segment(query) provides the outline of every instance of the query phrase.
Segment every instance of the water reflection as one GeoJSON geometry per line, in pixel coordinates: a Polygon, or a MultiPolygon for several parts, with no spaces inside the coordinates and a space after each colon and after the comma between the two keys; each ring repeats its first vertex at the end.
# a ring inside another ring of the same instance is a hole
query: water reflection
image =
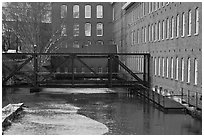
{"type": "MultiPolygon", "coordinates": [[[[149,102],[140,96],[127,94],[66,94],[64,93],[58,94],[46,92],[47,93],[30,94],[29,92],[23,93],[23,91],[15,92],[16,91],[11,91],[6,93],[3,92],[3,101],[5,104],[5,100],[12,99],[19,102],[19,99],[29,106],[29,109],[38,110],[42,109],[45,110],[51,108],[45,108],[46,104],[56,104],[56,100],[58,103],[58,107],[59,105],[62,107],[66,104],[71,104],[75,106],[80,108],[77,113],[83,115],[106,125],[110,130],[105,134],[112,135],[135,135],[133,134],[148,135],[162,134],[171,135],[181,135],[202,134],[202,122],[192,118],[190,115],[179,113],[166,114],[159,110],[155,107],[149,102]]],[[[34,114],[36,118],[36,114],[34,114]]]]}
{"type": "Polygon", "coordinates": [[[113,135],[121,134],[125,135],[134,134],[142,134],[140,135],[149,134],[166,134],[170,135],[183,134],[201,134],[201,128],[202,126],[200,121],[194,119],[190,116],[182,113],[176,114],[165,114],[154,107],[151,103],[146,100],[142,99],[141,97],[137,96],[132,97],[123,95],[109,97],[111,96],[107,95],[107,97],[90,97],[86,100],[88,101],[85,106],[82,107],[80,104],[80,100],[73,102],[82,108],[78,113],[87,116],[104,124],[109,127],[109,132],[105,134],[115,134],[113,135]]]}

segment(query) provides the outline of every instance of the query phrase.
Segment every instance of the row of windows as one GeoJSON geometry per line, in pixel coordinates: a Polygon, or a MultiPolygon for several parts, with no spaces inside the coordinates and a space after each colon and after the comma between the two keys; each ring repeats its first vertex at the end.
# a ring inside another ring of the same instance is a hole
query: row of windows
{"type": "MultiPolygon", "coordinates": [[[[89,39],[87,42],[83,43],[82,47],[87,47],[92,45],[93,44],[89,39]]],[[[80,46],[79,41],[74,41],[73,43],[73,47],[76,48],[80,48],[80,46]]],[[[99,40],[93,43],[97,44],[95,45],[104,45],[104,42],[101,40],[99,40]]]]}
{"type": "MultiPolygon", "coordinates": [[[[133,23],[135,21],[141,19],[139,18],[143,18],[146,14],[149,14],[155,11],[156,11],[162,7],[166,6],[164,5],[169,5],[169,2],[142,2],[140,6],[137,8],[135,8],[139,10],[135,10],[131,11],[130,15],[131,15],[129,19],[131,20],[128,22],[133,23]]],[[[114,11],[113,14],[113,21],[115,18],[114,11]]]]}
{"type": "Polygon", "coordinates": [[[184,82],[185,74],[186,74],[186,82],[189,83],[191,82],[191,74],[193,71],[194,75],[193,82],[196,86],[197,85],[198,73],[198,59],[194,58],[193,61],[194,65],[192,67],[191,64],[191,58],[187,58],[187,65],[185,66],[184,58],[181,58],[180,61],[180,66],[179,63],[179,59],[177,56],[175,59],[172,57],[171,56],[170,61],[168,57],[164,58],[165,57],[160,57],[156,58],[155,56],[154,61],[154,72],[155,76],[160,76],[173,79],[175,78],[175,80],[179,80],[179,79],[183,82],[184,82]],[[185,73],[185,67],[187,72],[185,73]],[[194,68],[194,70],[190,70],[193,68],[194,68]],[[180,67],[180,71],[179,69],[180,67]]]}
{"type": "MultiPolygon", "coordinates": [[[[90,73],[94,73],[89,70],[84,68],[85,67],[78,68],[80,67],[74,67],[73,69],[74,73],[86,73],[84,72],[88,70],[90,73]]],[[[103,73],[108,73],[108,68],[107,67],[105,68],[100,67],[96,68],[92,67],[90,68],[94,71],[97,71],[98,73],[102,73],[105,72],[103,73]]],[[[64,67],[66,68],[63,68],[63,70],[61,68],[57,68],[56,71],[58,73],[59,73],[63,71],[65,72],[66,73],[71,73],[72,72],[71,68],[69,71],[68,67],[64,67]]]]}
{"type": "MultiPolygon", "coordinates": [[[[84,30],[85,37],[86,36],[91,36],[91,31],[92,33],[91,25],[92,27],[91,23],[86,23],[84,27],[85,32],[84,30]]],[[[99,36],[103,36],[103,24],[101,23],[97,23],[96,26],[96,35],[99,36]]],[[[79,24],[77,23],[76,22],[73,26],[73,35],[74,37],[79,36],[79,32],[80,32],[79,28],[79,24]]],[[[61,34],[63,36],[67,36],[67,33],[66,26],[67,25],[63,24],[62,23],[61,28],[62,29],[61,34]]]]}
{"type": "MultiPolygon", "coordinates": [[[[101,5],[97,5],[96,8],[96,17],[99,18],[103,18],[103,6],[101,5]]],[[[79,5],[74,5],[73,8],[73,18],[79,18],[80,16],[79,12],[80,14],[80,9],[79,5]]],[[[85,14],[85,18],[91,18],[92,14],[91,16],[91,5],[85,5],[85,12],[84,10],[85,14]]],[[[61,5],[61,18],[66,18],[67,14],[67,5],[61,5]]]]}
{"type": "MultiPolygon", "coordinates": [[[[150,42],[154,42],[166,39],[173,39],[175,35],[177,39],[179,36],[184,37],[186,33],[185,34],[186,23],[185,16],[186,18],[185,12],[183,12],[180,18],[180,14],[175,15],[177,16],[168,17],[164,20],[156,22],[156,23],[149,24],[148,26],[145,26],[140,29],[134,30],[132,31],[130,36],[131,40],[131,44],[133,45],[137,43],[139,44],[140,42],[145,43],[148,41],[150,42]],[[140,37],[141,34],[141,39],[140,37]]],[[[187,28],[187,36],[191,36],[192,32],[192,10],[189,10],[187,14],[188,14],[187,28]]],[[[194,35],[198,35],[199,31],[199,8],[196,8],[195,11],[195,15],[194,13],[195,18],[194,22],[195,28],[194,35]]]]}

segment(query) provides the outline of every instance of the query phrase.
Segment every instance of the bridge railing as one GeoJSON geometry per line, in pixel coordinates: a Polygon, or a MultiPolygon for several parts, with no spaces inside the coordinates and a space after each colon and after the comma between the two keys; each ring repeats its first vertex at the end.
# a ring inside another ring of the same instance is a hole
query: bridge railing
{"type": "MultiPolygon", "coordinates": [[[[3,69],[3,87],[14,87],[18,86],[17,81],[21,81],[20,83],[29,86],[38,87],[45,83],[50,79],[58,75],[65,75],[71,78],[69,82],[70,82],[73,87],[77,82],[79,75],[84,76],[88,75],[87,71],[88,69],[89,73],[89,77],[91,75],[98,79],[103,83],[110,87],[114,86],[114,80],[116,80],[115,76],[119,76],[123,74],[128,77],[132,77],[133,78],[129,81],[123,77],[120,77],[120,80],[123,80],[121,83],[117,83],[121,86],[125,80],[127,82],[135,81],[148,87],[150,82],[150,55],[146,53],[3,53],[3,63],[2,61],[3,69]],[[78,66],[83,66],[86,70],[81,70],[81,74],[75,68],[78,66]],[[69,70],[71,70],[62,72],[58,70],[63,67],[69,70]],[[98,72],[92,67],[97,65],[102,67],[98,68],[98,72]],[[14,84],[9,83],[10,79],[14,81],[14,84]],[[48,62],[42,62],[46,60],[48,62]],[[23,78],[24,82],[22,82],[23,78]]],[[[117,77],[117,82],[120,81],[117,77]]],[[[96,83],[100,82],[97,79],[96,83]]]]}

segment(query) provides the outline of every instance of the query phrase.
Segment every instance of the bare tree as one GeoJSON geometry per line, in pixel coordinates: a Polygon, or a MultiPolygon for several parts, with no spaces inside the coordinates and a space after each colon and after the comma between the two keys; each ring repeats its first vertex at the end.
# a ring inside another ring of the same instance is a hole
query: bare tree
{"type": "MultiPolygon", "coordinates": [[[[60,43],[64,41],[64,37],[62,35],[61,37],[62,28],[56,29],[58,30],[53,31],[51,27],[51,7],[52,9],[51,3],[47,2],[7,2],[2,5],[4,5],[2,9],[3,25],[3,36],[8,35],[7,31],[8,32],[12,33],[21,44],[22,48],[21,46],[22,51],[27,53],[34,52],[34,45],[37,45],[36,51],[40,53],[43,53],[54,52],[57,46],[57,45],[61,45],[60,43]],[[46,29],[46,37],[49,36],[46,42],[45,43],[42,39],[44,38],[42,31],[43,25],[46,27],[50,27],[50,29],[46,29]]],[[[48,58],[49,57],[43,57],[42,59],[42,63],[45,63],[48,58]]]]}

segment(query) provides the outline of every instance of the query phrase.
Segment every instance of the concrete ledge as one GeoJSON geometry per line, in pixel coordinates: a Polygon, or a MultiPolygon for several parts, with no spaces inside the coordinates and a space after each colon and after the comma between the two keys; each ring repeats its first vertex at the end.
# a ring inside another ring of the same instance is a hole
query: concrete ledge
{"type": "Polygon", "coordinates": [[[17,116],[18,112],[22,110],[22,108],[24,105],[23,103],[20,103],[16,104],[9,104],[2,109],[2,134],[3,132],[7,126],[11,125],[12,120],[17,116]]]}

